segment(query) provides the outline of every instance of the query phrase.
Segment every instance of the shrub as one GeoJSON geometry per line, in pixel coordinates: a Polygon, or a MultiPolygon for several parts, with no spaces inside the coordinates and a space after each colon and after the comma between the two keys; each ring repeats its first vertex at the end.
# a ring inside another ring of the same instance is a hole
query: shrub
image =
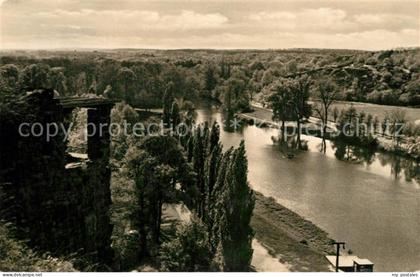
{"type": "Polygon", "coordinates": [[[175,239],[169,242],[164,243],[161,247],[160,256],[160,267],[162,271],[186,271],[190,272],[199,271],[209,271],[211,266],[212,256],[209,243],[207,230],[204,224],[197,218],[193,218],[191,222],[185,225],[182,225],[177,231],[175,239]]]}
{"type": "Polygon", "coordinates": [[[0,223],[0,271],[15,271],[36,272],[40,271],[53,272],[65,272],[76,271],[74,268],[72,263],[64,260],[45,255],[41,256],[30,249],[22,242],[13,237],[11,228],[11,224],[0,223]]]}

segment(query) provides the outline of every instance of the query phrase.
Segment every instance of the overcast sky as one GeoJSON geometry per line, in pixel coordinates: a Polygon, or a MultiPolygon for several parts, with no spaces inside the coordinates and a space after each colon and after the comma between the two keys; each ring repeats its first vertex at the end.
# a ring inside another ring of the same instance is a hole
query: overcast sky
{"type": "Polygon", "coordinates": [[[125,0],[0,0],[1,48],[6,49],[16,48],[23,49],[80,48],[263,48],[322,48],[383,49],[402,47],[420,46],[420,33],[419,26],[420,0],[334,0],[330,1],[310,0],[279,0],[275,1],[257,0],[205,0],[185,1],[173,0],[159,1],[125,0]]]}

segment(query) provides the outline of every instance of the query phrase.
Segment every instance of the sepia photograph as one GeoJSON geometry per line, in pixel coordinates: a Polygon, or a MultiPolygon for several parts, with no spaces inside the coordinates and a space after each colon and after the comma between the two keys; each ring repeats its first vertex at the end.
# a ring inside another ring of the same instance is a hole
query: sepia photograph
{"type": "Polygon", "coordinates": [[[259,274],[270,272],[286,276],[307,272],[317,272],[324,275],[350,272],[395,277],[418,277],[420,273],[420,0],[0,0],[0,277],[73,276],[82,272],[95,276],[156,273],[191,272],[204,276],[210,272],[224,275],[228,272],[259,274]]]}

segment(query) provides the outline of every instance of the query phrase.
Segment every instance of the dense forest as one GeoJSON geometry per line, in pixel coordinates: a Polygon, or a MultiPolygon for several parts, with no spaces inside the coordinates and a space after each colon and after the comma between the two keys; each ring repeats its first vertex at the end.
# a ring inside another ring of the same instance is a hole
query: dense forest
{"type": "MultiPolygon", "coordinates": [[[[74,95],[93,94],[123,99],[133,107],[159,107],[166,87],[169,82],[174,82],[176,97],[190,100],[203,97],[213,98],[222,102],[226,109],[234,111],[249,109],[250,101],[266,102],[272,88],[273,82],[283,78],[295,78],[305,74],[311,77],[312,83],[318,83],[327,77],[332,79],[337,86],[336,100],[356,101],[391,105],[420,106],[420,54],[418,49],[405,49],[374,52],[343,50],[274,50],[270,51],[244,50],[221,51],[211,50],[174,50],[170,51],[148,50],[71,51],[23,51],[3,52],[0,59],[1,85],[2,95],[8,92],[14,94],[32,88],[40,87],[53,88],[61,95],[68,96],[74,95]]],[[[310,96],[316,96],[314,91],[310,96]]]]}

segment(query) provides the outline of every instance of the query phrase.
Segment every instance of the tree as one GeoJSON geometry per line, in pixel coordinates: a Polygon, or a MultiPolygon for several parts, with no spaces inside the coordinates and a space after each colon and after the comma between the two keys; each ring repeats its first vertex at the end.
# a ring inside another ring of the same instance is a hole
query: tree
{"type": "Polygon", "coordinates": [[[59,95],[66,95],[67,93],[66,77],[65,76],[63,71],[64,69],[60,67],[56,67],[52,68],[49,74],[49,78],[51,83],[51,87],[56,90],[61,94],[59,95]]]}
{"type": "Polygon", "coordinates": [[[358,133],[360,137],[364,137],[366,132],[365,128],[363,128],[367,125],[364,125],[366,117],[366,113],[363,111],[362,110],[359,114],[358,119],[358,133]]]}
{"type": "Polygon", "coordinates": [[[378,116],[375,116],[372,123],[373,127],[373,134],[379,131],[379,129],[378,131],[380,121],[379,120],[378,116]]]}
{"type": "Polygon", "coordinates": [[[249,186],[247,178],[248,169],[244,141],[242,141],[239,147],[233,152],[233,156],[226,173],[225,182],[225,188],[221,195],[223,217],[220,218],[220,240],[223,257],[223,271],[248,271],[252,258],[253,250],[251,245],[254,233],[250,226],[250,222],[255,204],[255,197],[252,190],[249,186]]]}
{"type": "Polygon", "coordinates": [[[285,140],[285,121],[292,119],[291,114],[292,110],[291,101],[292,95],[291,84],[290,80],[283,80],[275,83],[272,87],[272,92],[268,99],[269,102],[273,111],[272,119],[276,121],[281,121],[281,141],[284,142],[285,140]]]}
{"type": "Polygon", "coordinates": [[[339,111],[337,107],[334,107],[333,112],[333,119],[335,123],[336,123],[339,116],[339,111]]]}
{"type": "Polygon", "coordinates": [[[209,64],[206,68],[204,79],[204,87],[205,91],[209,94],[206,96],[210,96],[211,94],[211,93],[216,86],[217,85],[217,81],[214,67],[210,65],[209,64]]]}
{"type": "Polygon", "coordinates": [[[373,118],[372,114],[368,114],[366,120],[366,124],[368,128],[368,133],[369,135],[373,135],[375,130],[374,129],[373,122],[373,118]]]}
{"type": "Polygon", "coordinates": [[[396,109],[391,111],[390,116],[390,122],[389,131],[391,132],[393,139],[396,143],[397,147],[403,135],[404,128],[407,121],[406,114],[406,112],[402,110],[396,109]]]}
{"type": "Polygon", "coordinates": [[[160,231],[162,212],[162,205],[166,202],[172,202],[176,200],[176,194],[175,185],[179,182],[181,185],[181,191],[186,192],[190,191],[191,180],[190,169],[186,161],[182,151],[176,139],[169,136],[151,136],[146,138],[138,144],[133,146],[127,151],[126,160],[129,169],[130,175],[135,181],[138,206],[135,217],[140,236],[142,255],[153,254],[160,244],[160,231]]]}
{"type": "Polygon", "coordinates": [[[209,142],[209,146],[208,153],[211,153],[215,147],[216,148],[219,144],[220,136],[220,128],[217,122],[215,121],[212,126],[210,133],[209,142]]]}
{"type": "Polygon", "coordinates": [[[183,120],[186,125],[191,129],[196,115],[195,105],[190,101],[186,100],[184,100],[181,102],[180,109],[183,113],[183,120]]]}
{"type": "Polygon", "coordinates": [[[174,101],[171,108],[171,117],[170,122],[172,126],[173,130],[177,130],[176,129],[181,122],[180,112],[179,107],[177,101],[174,101]]]}
{"type": "Polygon", "coordinates": [[[193,74],[189,75],[188,75],[185,80],[185,90],[183,93],[183,97],[187,99],[192,99],[197,98],[197,97],[199,94],[201,86],[200,87],[200,82],[199,78],[195,75],[191,75],[193,74]]]}
{"type": "Polygon", "coordinates": [[[161,271],[180,272],[209,271],[210,269],[212,254],[210,248],[206,226],[197,218],[194,216],[190,222],[179,227],[173,240],[162,244],[160,255],[160,265],[161,271]]]}
{"type": "Polygon", "coordinates": [[[249,97],[246,91],[246,84],[244,80],[234,76],[232,76],[229,80],[225,81],[223,86],[219,86],[218,93],[220,93],[221,99],[223,104],[223,108],[230,113],[240,110],[245,110],[249,109],[249,97]]]}
{"type": "Polygon", "coordinates": [[[173,65],[167,65],[161,73],[164,83],[168,83],[172,82],[174,84],[173,89],[173,95],[178,98],[182,96],[185,92],[185,75],[181,67],[181,69],[173,65]]]}
{"type": "Polygon", "coordinates": [[[124,99],[128,102],[130,103],[132,98],[130,94],[129,93],[130,87],[131,89],[136,79],[136,75],[135,74],[131,69],[126,67],[123,67],[119,69],[118,74],[119,81],[120,81],[123,87],[124,93],[124,99]]]}
{"type": "Polygon", "coordinates": [[[227,62],[223,59],[220,65],[220,75],[222,78],[226,80],[230,78],[231,74],[231,66],[229,62],[227,62]]]}
{"type": "Polygon", "coordinates": [[[218,167],[217,175],[215,184],[212,191],[210,195],[209,208],[209,221],[213,224],[209,225],[211,229],[209,233],[209,239],[212,251],[215,254],[218,247],[220,243],[221,231],[222,225],[221,227],[222,220],[221,220],[224,215],[223,207],[224,203],[221,197],[225,189],[226,172],[227,172],[232,157],[233,149],[234,148],[230,148],[223,154],[220,160],[218,167]]]}
{"type": "Polygon", "coordinates": [[[301,146],[301,121],[302,119],[310,117],[311,113],[311,107],[308,103],[309,97],[310,81],[307,76],[303,76],[298,79],[293,81],[292,89],[293,93],[292,92],[291,102],[293,111],[293,115],[297,124],[297,146],[300,150],[301,146]]]}
{"type": "Polygon", "coordinates": [[[387,113],[384,118],[381,124],[382,132],[382,136],[384,136],[388,133],[389,129],[388,130],[390,119],[388,113],[387,113]]]}
{"type": "Polygon", "coordinates": [[[263,74],[262,79],[261,81],[263,86],[266,86],[272,83],[274,78],[272,73],[271,69],[267,69],[263,74]]]}
{"type": "Polygon", "coordinates": [[[0,68],[0,102],[2,102],[7,98],[11,98],[15,97],[16,94],[20,92],[19,89],[18,85],[19,71],[17,67],[15,65],[11,64],[7,64],[1,67],[0,68]]]}
{"type": "Polygon", "coordinates": [[[334,100],[335,100],[337,92],[337,88],[336,87],[331,79],[328,79],[324,81],[319,83],[318,88],[317,95],[321,103],[321,106],[317,105],[316,107],[315,105],[315,110],[322,122],[323,126],[323,128],[322,132],[324,139],[326,134],[328,123],[328,118],[330,106],[332,105],[334,100]]]}
{"type": "Polygon", "coordinates": [[[213,227],[213,221],[210,215],[210,211],[212,207],[214,201],[218,201],[214,197],[213,191],[216,184],[219,169],[220,161],[222,157],[222,147],[218,142],[210,152],[209,156],[206,161],[204,173],[205,173],[205,209],[203,219],[206,224],[207,222],[209,233],[213,227]]]}
{"type": "Polygon", "coordinates": [[[162,206],[164,202],[173,201],[175,190],[173,179],[175,178],[175,169],[166,164],[161,164],[158,159],[154,158],[146,152],[142,152],[129,161],[136,187],[136,193],[138,205],[135,215],[135,222],[140,234],[141,254],[143,256],[154,253],[160,242],[160,229],[162,214],[162,206]]]}
{"type": "Polygon", "coordinates": [[[48,74],[50,69],[48,65],[44,64],[32,64],[30,65],[25,67],[20,76],[20,85],[21,89],[26,90],[41,88],[47,88],[48,86],[48,74]]]}
{"type": "Polygon", "coordinates": [[[205,167],[205,163],[207,155],[208,128],[207,122],[199,126],[194,130],[194,134],[193,159],[192,157],[193,168],[197,175],[197,187],[199,191],[196,210],[199,217],[203,219],[205,212],[205,201],[206,197],[205,195],[206,191],[205,182],[205,172],[204,174],[205,167]]]}
{"type": "MultiPolygon", "coordinates": [[[[85,94],[88,88],[87,76],[86,72],[83,71],[79,73],[74,81],[74,84],[75,92],[77,95],[81,95],[85,94]]],[[[70,83],[72,83],[71,81],[70,83]]]]}
{"type": "Polygon", "coordinates": [[[7,64],[0,67],[0,77],[4,80],[5,84],[3,85],[7,85],[10,89],[16,89],[19,78],[19,69],[13,64],[7,64]]]}
{"type": "Polygon", "coordinates": [[[171,122],[171,113],[172,105],[174,101],[174,83],[172,82],[168,83],[168,84],[164,94],[163,101],[163,123],[169,126],[171,122]]]}

